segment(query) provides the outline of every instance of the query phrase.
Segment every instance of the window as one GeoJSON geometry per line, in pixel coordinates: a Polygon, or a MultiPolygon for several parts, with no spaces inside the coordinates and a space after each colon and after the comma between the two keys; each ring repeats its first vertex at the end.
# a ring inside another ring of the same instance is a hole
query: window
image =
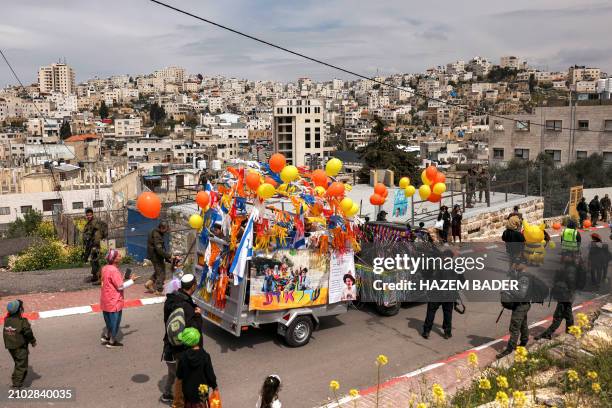
{"type": "Polygon", "coordinates": [[[54,210],[54,206],[58,204],[61,208],[62,203],[62,199],[48,199],[42,201],[43,211],[45,212],[49,212],[54,210]]]}
{"type": "Polygon", "coordinates": [[[576,151],[576,159],[585,159],[589,156],[587,156],[587,151],[576,151]]]}
{"type": "Polygon", "coordinates": [[[320,148],[320,142],[316,141],[315,144],[315,148],[320,148]]]}
{"type": "Polygon", "coordinates": [[[305,119],[305,123],[309,123],[312,121],[309,119],[305,119]]]}
{"type": "Polygon", "coordinates": [[[604,120],[604,130],[607,131],[612,131],[612,120],[604,120]]]}
{"type": "Polygon", "coordinates": [[[74,210],[79,209],[83,209],[84,207],[83,202],[73,202],[72,205],[72,209],[74,210]]]}
{"type": "MultiPolygon", "coordinates": [[[[530,121],[516,121],[515,124],[515,129],[518,131],[529,131],[530,129],[530,121]]],[[[503,126],[502,129],[503,131],[503,126]]]]}
{"type": "Polygon", "coordinates": [[[297,107],[296,109],[296,113],[299,114],[303,113],[302,112],[302,108],[301,107],[297,107]]]}
{"type": "Polygon", "coordinates": [[[311,145],[310,141],[306,141],[305,144],[305,148],[309,149],[310,147],[311,149],[311,145]]]}
{"type": "Polygon", "coordinates": [[[10,207],[0,207],[0,215],[10,215],[10,207]]]}
{"type": "Polygon", "coordinates": [[[545,150],[545,154],[549,155],[553,160],[555,162],[560,162],[561,160],[561,150],[545,150]]]}
{"type": "Polygon", "coordinates": [[[314,107],[314,113],[320,113],[320,107],[314,107]]]}
{"type": "Polygon", "coordinates": [[[20,208],[20,212],[23,214],[27,213],[27,212],[32,210],[32,206],[31,205],[27,205],[25,206],[21,206],[20,208]]]}
{"type": "Polygon", "coordinates": [[[529,158],[529,149],[515,149],[515,158],[523,159],[528,160],[529,158]]]}
{"type": "Polygon", "coordinates": [[[104,206],[104,204],[103,200],[94,200],[93,203],[93,208],[100,208],[104,206]]]}
{"type": "Polygon", "coordinates": [[[587,120],[579,120],[578,123],[578,129],[581,130],[588,130],[589,128],[589,121],[587,120]]]}
{"type": "Polygon", "coordinates": [[[493,151],[493,158],[496,159],[503,159],[504,157],[504,149],[502,148],[494,148],[493,151]]]}
{"type": "Polygon", "coordinates": [[[282,108],[277,108],[276,112],[278,113],[276,114],[282,114],[282,108]]]}
{"type": "Polygon", "coordinates": [[[287,113],[290,114],[294,113],[293,112],[293,108],[292,107],[288,107],[287,109],[287,113]]]}
{"type": "Polygon", "coordinates": [[[612,152],[603,152],[603,156],[605,164],[606,163],[612,163],[612,152]]]}
{"type": "Polygon", "coordinates": [[[545,125],[546,130],[553,131],[561,131],[562,129],[562,121],[560,120],[546,120],[545,125]]]}
{"type": "Polygon", "coordinates": [[[320,119],[315,119],[316,124],[317,123],[320,123],[320,119]]]}

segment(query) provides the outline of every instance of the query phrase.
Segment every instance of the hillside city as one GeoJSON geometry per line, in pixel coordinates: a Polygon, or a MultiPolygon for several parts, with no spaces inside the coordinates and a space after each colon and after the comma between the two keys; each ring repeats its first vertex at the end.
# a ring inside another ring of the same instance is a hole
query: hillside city
{"type": "Polygon", "coordinates": [[[536,69],[517,56],[502,56],[497,65],[484,57],[452,62],[415,74],[400,74],[368,80],[340,80],[317,82],[305,77],[291,83],[205,76],[174,66],[157,70],[150,74],[127,74],[76,82],[76,72],[65,62],[53,63],[38,69],[38,82],[23,87],[12,85],[0,90],[0,195],[0,225],[5,226],[32,208],[50,216],[56,203],[67,213],[81,213],[85,207],[116,209],[137,197],[136,181],[142,181],[150,188],[173,193],[177,186],[197,184],[201,169],[219,169],[238,160],[264,160],[275,150],[286,155],[289,163],[313,168],[335,155],[359,169],[363,163],[358,152],[375,138],[375,118],[379,118],[399,147],[425,161],[442,164],[463,163],[504,163],[514,158],[534,159],[543,151],[559,166],[601,152],[606,162],[612,162],[612,142],[584,133],[580,142],[564,143],[576,138],[572,130],[612,132],[612,79],[598,68],[574,65],[565,71],[551,72],[536,69]],[[163,173],[171,174],[161,180],[141,177],[163,173]],[[540,141],[541,133],[555,136],[540,141]]]}

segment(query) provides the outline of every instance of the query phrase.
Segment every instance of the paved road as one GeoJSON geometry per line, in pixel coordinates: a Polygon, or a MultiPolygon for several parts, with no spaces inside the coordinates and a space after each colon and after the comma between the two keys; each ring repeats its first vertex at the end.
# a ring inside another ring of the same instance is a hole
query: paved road
{"type": "MultiPolygon", "coordinates": [[[[494,323],[500,309],[498,302],[469,304],[466,315],[454,315],[454,338],[443,340],[439,324],[434,327],[434,333],[429,340],[422,339],[419,334],[425,312],[425,305],[413,305],[402,309],[398,315],[384,318],[370,312],[353,310],[341,317],[324,319],[320,328],[306,347],[295,349],[288,348],[276,337],[274,328],[248,331],[239,339],[209,324],[205,325],[205,346],[212,357],[226,408],[254,406],[261,383],[266,375],[276,373],[282,377],[284,384],[281,396],[285,405],[293,408],[314,407],[328,397],[328,384],[331,379],[339,380],[343,390],[366,387],[376,382],[375,359],[379,353],[387,354],[390,362],[384,369],[385,378],[402,374],[472,347],[477,346],[506,334],[509,321],[509,313],[505,313],[498,325],[494,323]]],[[[121,350],[108,350],[98,343],[104,320],[97,314],[42,320],[32,323],[40,345],[31,354],[32,370],[27,382],[32,387],[76,387],[78,403],[54,405],[71,407],[150,407],[163,406],[157,402],[165,372],[160,357],[163,328],[161,323],[162,305],[152,305],[125,311],[122,329],[125,347],[121,350]]],[[[11,362],[7,352],[0,353],[0,386],[8,384],[11,362]]],[[[530,321],[535,322],[552,313],[552,308],[535,304],[530,313],[530,321]]],[[[0,406],[12,407],[29,406],[22,404],[5,405],[0,401],[0,406]]],[[[609,231],[603,230],[601,236],[607,236],[609,231]]],[[[596,296],[590,293],[582,298],[596,296]]]]}

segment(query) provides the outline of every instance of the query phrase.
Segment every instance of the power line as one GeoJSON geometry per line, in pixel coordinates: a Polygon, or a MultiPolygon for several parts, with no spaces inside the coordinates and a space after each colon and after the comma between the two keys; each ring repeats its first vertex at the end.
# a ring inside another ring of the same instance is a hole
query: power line
{"type": "MultiPolygon", "coordinates": [[[[460,104],[432,97],[392,84],[386,83],[351,70],[301,53],[273,43],[243,32],[213,21],[157,0],[149,0],[152,2],[164,7],[217,27],[231,32],[238,35],[302,58],[328,67],[381,85],[400,90],[406,91],[416,96],[429,100],[460,108],[472,112],[477,115],[481,114],[475,109],[471,109],[460,104]]],[[[485,113],[484,114],[494,118],[502,119],[517,122],[526,122],[509,117],[497,114],[485,113]]],[[[583,132],[608,133],[608,132],[600,130],[580,130],[583,132]]],[[[568,130],[572,131],[578,129],[570,127],[561,127],[560,130],[568,130]]],[[[541,123],[530,123],[530,125],[537,126],[546,127],[546,125],[541,123]]]]}
{"type": "MultiPolygon", "coordinates": [[[[25,87],[5,55],[2,49],[0,49],[0,54],[9,68],[15,78],[18,82],[24,92],[29,95],[25,87]]],[[[49,168],[52,177],[53,183],[59,199],[62,201],[62,206],[64,201],[61,192],[61,186],[55,176],[53,169],[53,163],[50,163],[49,168]]],[[[32,102],[34,106],[44,123],[47,124],[47,120],[39,109],[35,102],[32,102]]],[[[41,143],[45,152],[50,159],[51,157],[44,143],[41,143]]]]}

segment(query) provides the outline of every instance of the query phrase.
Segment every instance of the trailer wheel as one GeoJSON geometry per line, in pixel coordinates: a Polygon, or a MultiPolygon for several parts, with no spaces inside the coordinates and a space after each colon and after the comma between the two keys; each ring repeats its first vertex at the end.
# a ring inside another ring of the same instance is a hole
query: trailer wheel
{"type": "Polygon", "coordinates": [[[313,330],[313,324],[312,319],[308,316],[297,316],[287,329],[285,336],[286,343],[291,347],[300,347],[306,345],[309,341],[311,337],[313,330]]]}
{"type": "Polygon", "coordinates": [[[389,317],[398,314],[401,307],[401,303],[399,302],[395,302],[397,303],[385,305],[377,303],[376,306],[376,310],[378,314],[389,317]]]}

